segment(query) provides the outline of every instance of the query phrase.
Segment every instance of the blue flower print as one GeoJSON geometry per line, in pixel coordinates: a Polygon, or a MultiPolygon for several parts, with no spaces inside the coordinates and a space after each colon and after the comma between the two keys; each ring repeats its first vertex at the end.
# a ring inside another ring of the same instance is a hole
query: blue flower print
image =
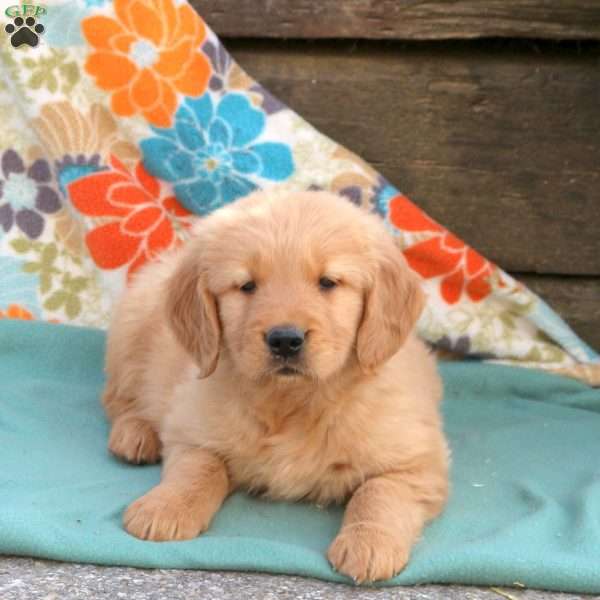
{"type": "Polygon", "coordinates": [[[381,176],[379,176],[379,181],[375,193],[375,209],[382,217],[386,218],[389,213],[389,203],[391,199],[400,193],[397,189],[381,176]]]}
{"type": "Polygon", "coordinates": [[[174,127],[170,129],[152,128],[157,136],[141,142],[145,168],[152,174],[174,184],[174,190],[178,200],[189,210],[203,216],[217,208],[249,193],[259,186],[260,180],[283,181],[293,173],[294,167],[291,151],[287,145],[277,142],[254,143],[265,129],[266,116],[262,111],[252,106],[245,95],[237,93],[226,94],[215,105],[208,93],[197,99],[187,98],[176,113],[174,127]]]}
{"type": "Polygon", "coordinates": [[[43,21],[46,28],[44,38],[45,42],[51,47],[56,48],[65,48],[71,46],[81,46],[85,44],[81,31],[81,22],[94,8],[102,6],[105,0],[85,0],[82,4],[81,0],[70,0],[61,4],[52,4],[48,9],[43,21]]]}

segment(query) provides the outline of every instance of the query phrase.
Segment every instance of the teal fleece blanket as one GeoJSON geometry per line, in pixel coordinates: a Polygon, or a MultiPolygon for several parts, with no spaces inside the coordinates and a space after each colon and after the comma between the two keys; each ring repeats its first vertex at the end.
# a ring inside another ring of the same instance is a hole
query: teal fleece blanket
{"type": "MultiPolygon", "coordinates": [[[[117,462],[106,450],[108,427],[99,403],[105,335],[100,331],[40,323],[1,321],[0,328],[0,553],[112,565],[171,568],[237,569],[308,575],[332,581],[348,581],[331,570],[324,555],[340,524],[342,508],[322,510],[307,504],[272,503],[239,493],[229,498],[208,532],[193,541],[160,543],[139,541],[120,527],[124,507],[159,481],[158,466],[135,467],[117,462]]],[[[577,592],[600,592],[600,392],[570,379],[523,369],[466,362],[441,365],[446,391],[444,410],[453,458],[451,499],[445,514],[428,527],[407,569],[390,583],[407,584],[439,582],[490,585],[522,584],[531,587],[577,592]]]]}

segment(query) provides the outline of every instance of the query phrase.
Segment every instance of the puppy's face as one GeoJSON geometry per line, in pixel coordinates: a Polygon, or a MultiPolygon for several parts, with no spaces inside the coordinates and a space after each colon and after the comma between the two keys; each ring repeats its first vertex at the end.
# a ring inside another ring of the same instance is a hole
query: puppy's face
{"type": "Polygon", "coordinates": [[[396,351],[412,326],[421,308],[418,284],[381,225],[344,200],[324,193],[306,193],[277,198],[256,194],[216,213],[199,226],[198,237],[187,254],[183,271],[173,279],[171,311],[180,321],[183,281],[190,281],[199,304],[193,302],[187,307],[203,318],[183,315],[184,323],[174,324],[175,331],[189,350],[190,335],[198,338],[191,344],[205,375],[214,369],[220,353],[227,356],[241,375],[255,381],[273,379],[284,384],[304,379],[327,380],[356,357],[365,370],[372,369],[396,351]]]}
{"type": "Polygon", "coordinates": [[[271,232],[272,239],[240,244],[234,260],[227,260],[217,267],[219,274],[212,277],[219,282],[217,291],[224,346],[241,373],[250,378],[274,377],[284,379],[299,377],[326,379],[344,366],[353,348],[363,309],[362,280],[350,273],[350,265],[361,263],[361,256],[348,244],[344,232],[336,230],[325,244],[319,241],[318,232],[302,224],[296,229],[288,222],[287,231],[271,232]]]}

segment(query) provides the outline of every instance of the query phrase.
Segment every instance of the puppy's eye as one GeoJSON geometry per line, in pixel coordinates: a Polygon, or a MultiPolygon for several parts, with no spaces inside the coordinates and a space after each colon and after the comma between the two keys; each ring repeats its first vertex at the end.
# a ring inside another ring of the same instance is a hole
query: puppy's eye
{"type": "Polygon", "coordinates": [[[240,287],[240,291],[245,292],[243,293],[249,294],[253,293],[256,289],[256,283],[253,281],[249,281],[240,287]]]}
{"type": "Polygon", "coordinates": [[[326,277],[321,277],[319,280],[319,285],[322,290],[329,290],[337,286],[336,282],[326,277]]]}

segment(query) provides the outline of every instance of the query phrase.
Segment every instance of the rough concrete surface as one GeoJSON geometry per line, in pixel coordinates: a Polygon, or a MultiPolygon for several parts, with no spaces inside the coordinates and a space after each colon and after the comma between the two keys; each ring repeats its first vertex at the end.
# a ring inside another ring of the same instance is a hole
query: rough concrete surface
{"type": "Polygon", "coordinates": [[[73,600],[103,598],[114,600],[188,600],[203,599],[218,600],[231,598],[237,600],[255,599],[260,600],[416,600],[453,599],[478,600],[573,600],[584,596],[502,588],[483,588],[456,586],[421,586],[406,588],[361,589],[339,584],[331,584],[308,578],[250,573],[194,571],[154,570],[74,564],[24,558],[0,557],[0,600],[73,600]]]}

